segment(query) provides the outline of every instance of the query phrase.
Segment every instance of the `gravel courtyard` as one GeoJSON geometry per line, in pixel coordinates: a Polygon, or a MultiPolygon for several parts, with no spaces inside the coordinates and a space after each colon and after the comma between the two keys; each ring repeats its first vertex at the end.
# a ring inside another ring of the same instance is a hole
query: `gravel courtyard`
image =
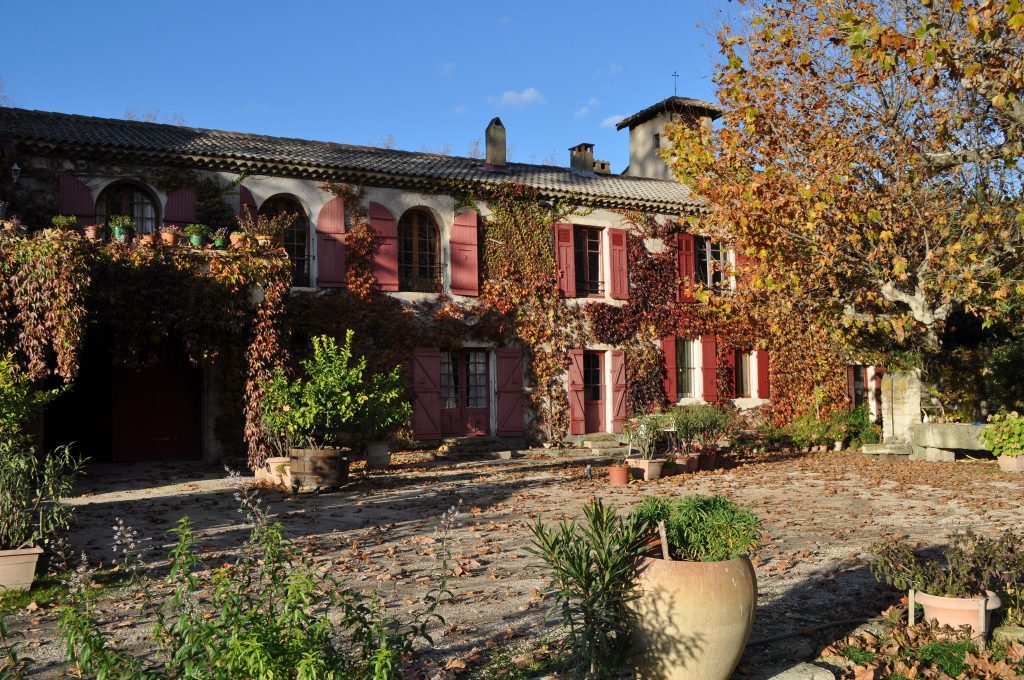
{"type": "MultiPolygon", "coordinates": [[[[999,472],[994,461],[967,461],[955,463],[881,462],[850,452],[811,454],[751,454],[732,462],[727,469],[676,476],[624,488],[608,486],[603,466],[595,462],[593,479],[587,479],[584,460],[530,456],[509,461],[450,462],[419,453],[398,454],[391,472],[362,478],[345,492],[320,495],[292,495],[271,489],[259,492],[301,548],[354,588],[379,591],[398,610],[413,608],[431,586],[429,575],[435,564],[434,535],[443,511],[461,502],[454,552],[458,562],[454,583],[457,601],[443,610],[447,623],[435,638],[438,677],[481,677],[479,669],[493,650],[514,647],[543,633],[546,604],[541,594],[544,583],[525,547],[530,543],[529,525],[575,513],[595,495],[626,510],[649,494],[721,493],[756,510],[765,523],[765,537],[755,559],[760,594],[756,623],[738,677],[757,677],[816,657],[820,647],[856,628],[857,620],[876,615],[898,597],[875,583],[867,568],[865,548],[886,537],[905,533],[923,545],[941,545],[952,531],[972,526],[986,534],[1024,525],[1024,479],[999,472]]],[[[111,527],[119,517],[139,532],[148,561],[159,574],[171,538],[168,531],[183,514],[191,516],[202,538],[203,556],[212,567],[223,563],[247,533],[230,483],[220,468],[158,464],[92,465],[72,502],[77,505],[79,526],[72,543],[95,563],[111,563],[111,527]]],[[[21,642],[22,653],[35,659],[38,677],[64,677],[54,609],[29,607],[10,616],[11,627],[27,634],[21,642]]],[[[135,600],[115,591],[101,599],[101,616],[114,637],[131,645],[149,630],[135,600]]]]}

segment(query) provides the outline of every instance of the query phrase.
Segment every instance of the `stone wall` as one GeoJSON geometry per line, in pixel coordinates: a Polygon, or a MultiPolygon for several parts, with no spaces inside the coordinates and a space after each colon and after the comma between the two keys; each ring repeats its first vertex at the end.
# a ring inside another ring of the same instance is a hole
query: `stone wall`
{"type": "Polygon", "coordinates": [[[882,400],[883,442],[888,443],[909,442],[910,425],[921,423],[921,397],[922,389],[919,370],[907,371],[887,371],[882,378],[882,400]]]}

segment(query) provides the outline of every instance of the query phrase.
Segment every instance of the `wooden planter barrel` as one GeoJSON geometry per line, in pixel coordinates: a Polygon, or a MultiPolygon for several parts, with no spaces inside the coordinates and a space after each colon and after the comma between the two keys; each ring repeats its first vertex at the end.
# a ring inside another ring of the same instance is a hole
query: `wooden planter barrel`
{"type": "Polygon", "coordinates": [[[297,485],[299,489],[332,489],[347,483],[349,472],[349,460],[344,455],[344,449],[304,449],[294,448],[289,450],[290,464],[290,470],[293,486],[297,485]]]}

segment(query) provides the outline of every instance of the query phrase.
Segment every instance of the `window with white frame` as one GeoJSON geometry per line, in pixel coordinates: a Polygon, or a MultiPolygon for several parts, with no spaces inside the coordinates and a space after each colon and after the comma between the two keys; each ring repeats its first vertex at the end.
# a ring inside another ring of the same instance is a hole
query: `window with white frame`
{"type": "Polygon", "coordinates": [[[735,354],[735,396],[738,398],[751,398],[751,353],[738,351],[735,354]]]}
{"type": "Polygon", "coordinates": [[[676,338],[675,342],[676,360],[676,401],[689,398],[696,398],[698,389],[697,376],[697,353],[699,349],[698,343],[695,339],[676,338]]]}

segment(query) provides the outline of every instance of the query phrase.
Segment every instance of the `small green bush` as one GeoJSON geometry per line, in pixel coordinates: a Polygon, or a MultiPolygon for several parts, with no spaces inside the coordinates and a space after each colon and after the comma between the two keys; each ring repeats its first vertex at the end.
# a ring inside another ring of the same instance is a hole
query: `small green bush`
{"type": "Polygon", "coordinates": [[[660,522],[665,522],[670,555],[674,559],[708,562],[731,560],[747,555],[757,547],[761,531],[761,522],[753,512],[736,504],[722,496],[691,495],[677,499],[650,497],[644,500],[633,512],[633,516],[649,526],[655,526],[660,522]]]}
{"type": "Polygon", "coordinates": [[[880,428],[872,419],[870,412],[865,404],[851,410],[845,419],[845,432],[851,447],[858,448],[864,444],[874,444],[879,442],[881,433],[880,428]]]}
{"type": "Polygon", "coordinates": [[[54,215],[51,220],[51,226],[56,229],[63,231],[67,231],[74,230],[77,226],[77,216],[54,215]]]}
{"type": "Polygon", "coordinates": [[[1024,455],[1024,418],[1021,418],[1017,412],[1013,411],[1008,413],[1002,412],[989,416],[989,427],[983,428],[979,435],[979,439],[984,446],[996,456],[1017,456],[1024,455]]]}
{"type": "Polygon", "coordinates": [[[555,597],[551,612],[557,615],[567,632],[565,665],[572,678],[617,678],[619,669],[626,661],[631,648],[631,635],[635,628],[636,614],[629,604],[639,596],[634,588],[649,534],[649,526],[635,514],[623,519],[614,510],[597,499],[584,508],[584,523],[565,519],[552,530],[539,521],[532,528],[534,539],[530,552],[542,559],[551,579],[550,593],[555,597]]]}
{"type": "Polygon", "coordinates": [[[117,230],[121,230],[127,232],[131,232],[135,230],[136,226],[135,222],[132,217],[125,215],[115,215],[110,217],[108,225],[112,231],[117,230]]]}
{"type": "Polygon", "coordinates": [[[211,231],[210,227],[206,225],[193,223],[194,224],[188,224],[185,229],[185,233],[190,237],[195,236],[206,238],[210,235],[211,231]]]}

